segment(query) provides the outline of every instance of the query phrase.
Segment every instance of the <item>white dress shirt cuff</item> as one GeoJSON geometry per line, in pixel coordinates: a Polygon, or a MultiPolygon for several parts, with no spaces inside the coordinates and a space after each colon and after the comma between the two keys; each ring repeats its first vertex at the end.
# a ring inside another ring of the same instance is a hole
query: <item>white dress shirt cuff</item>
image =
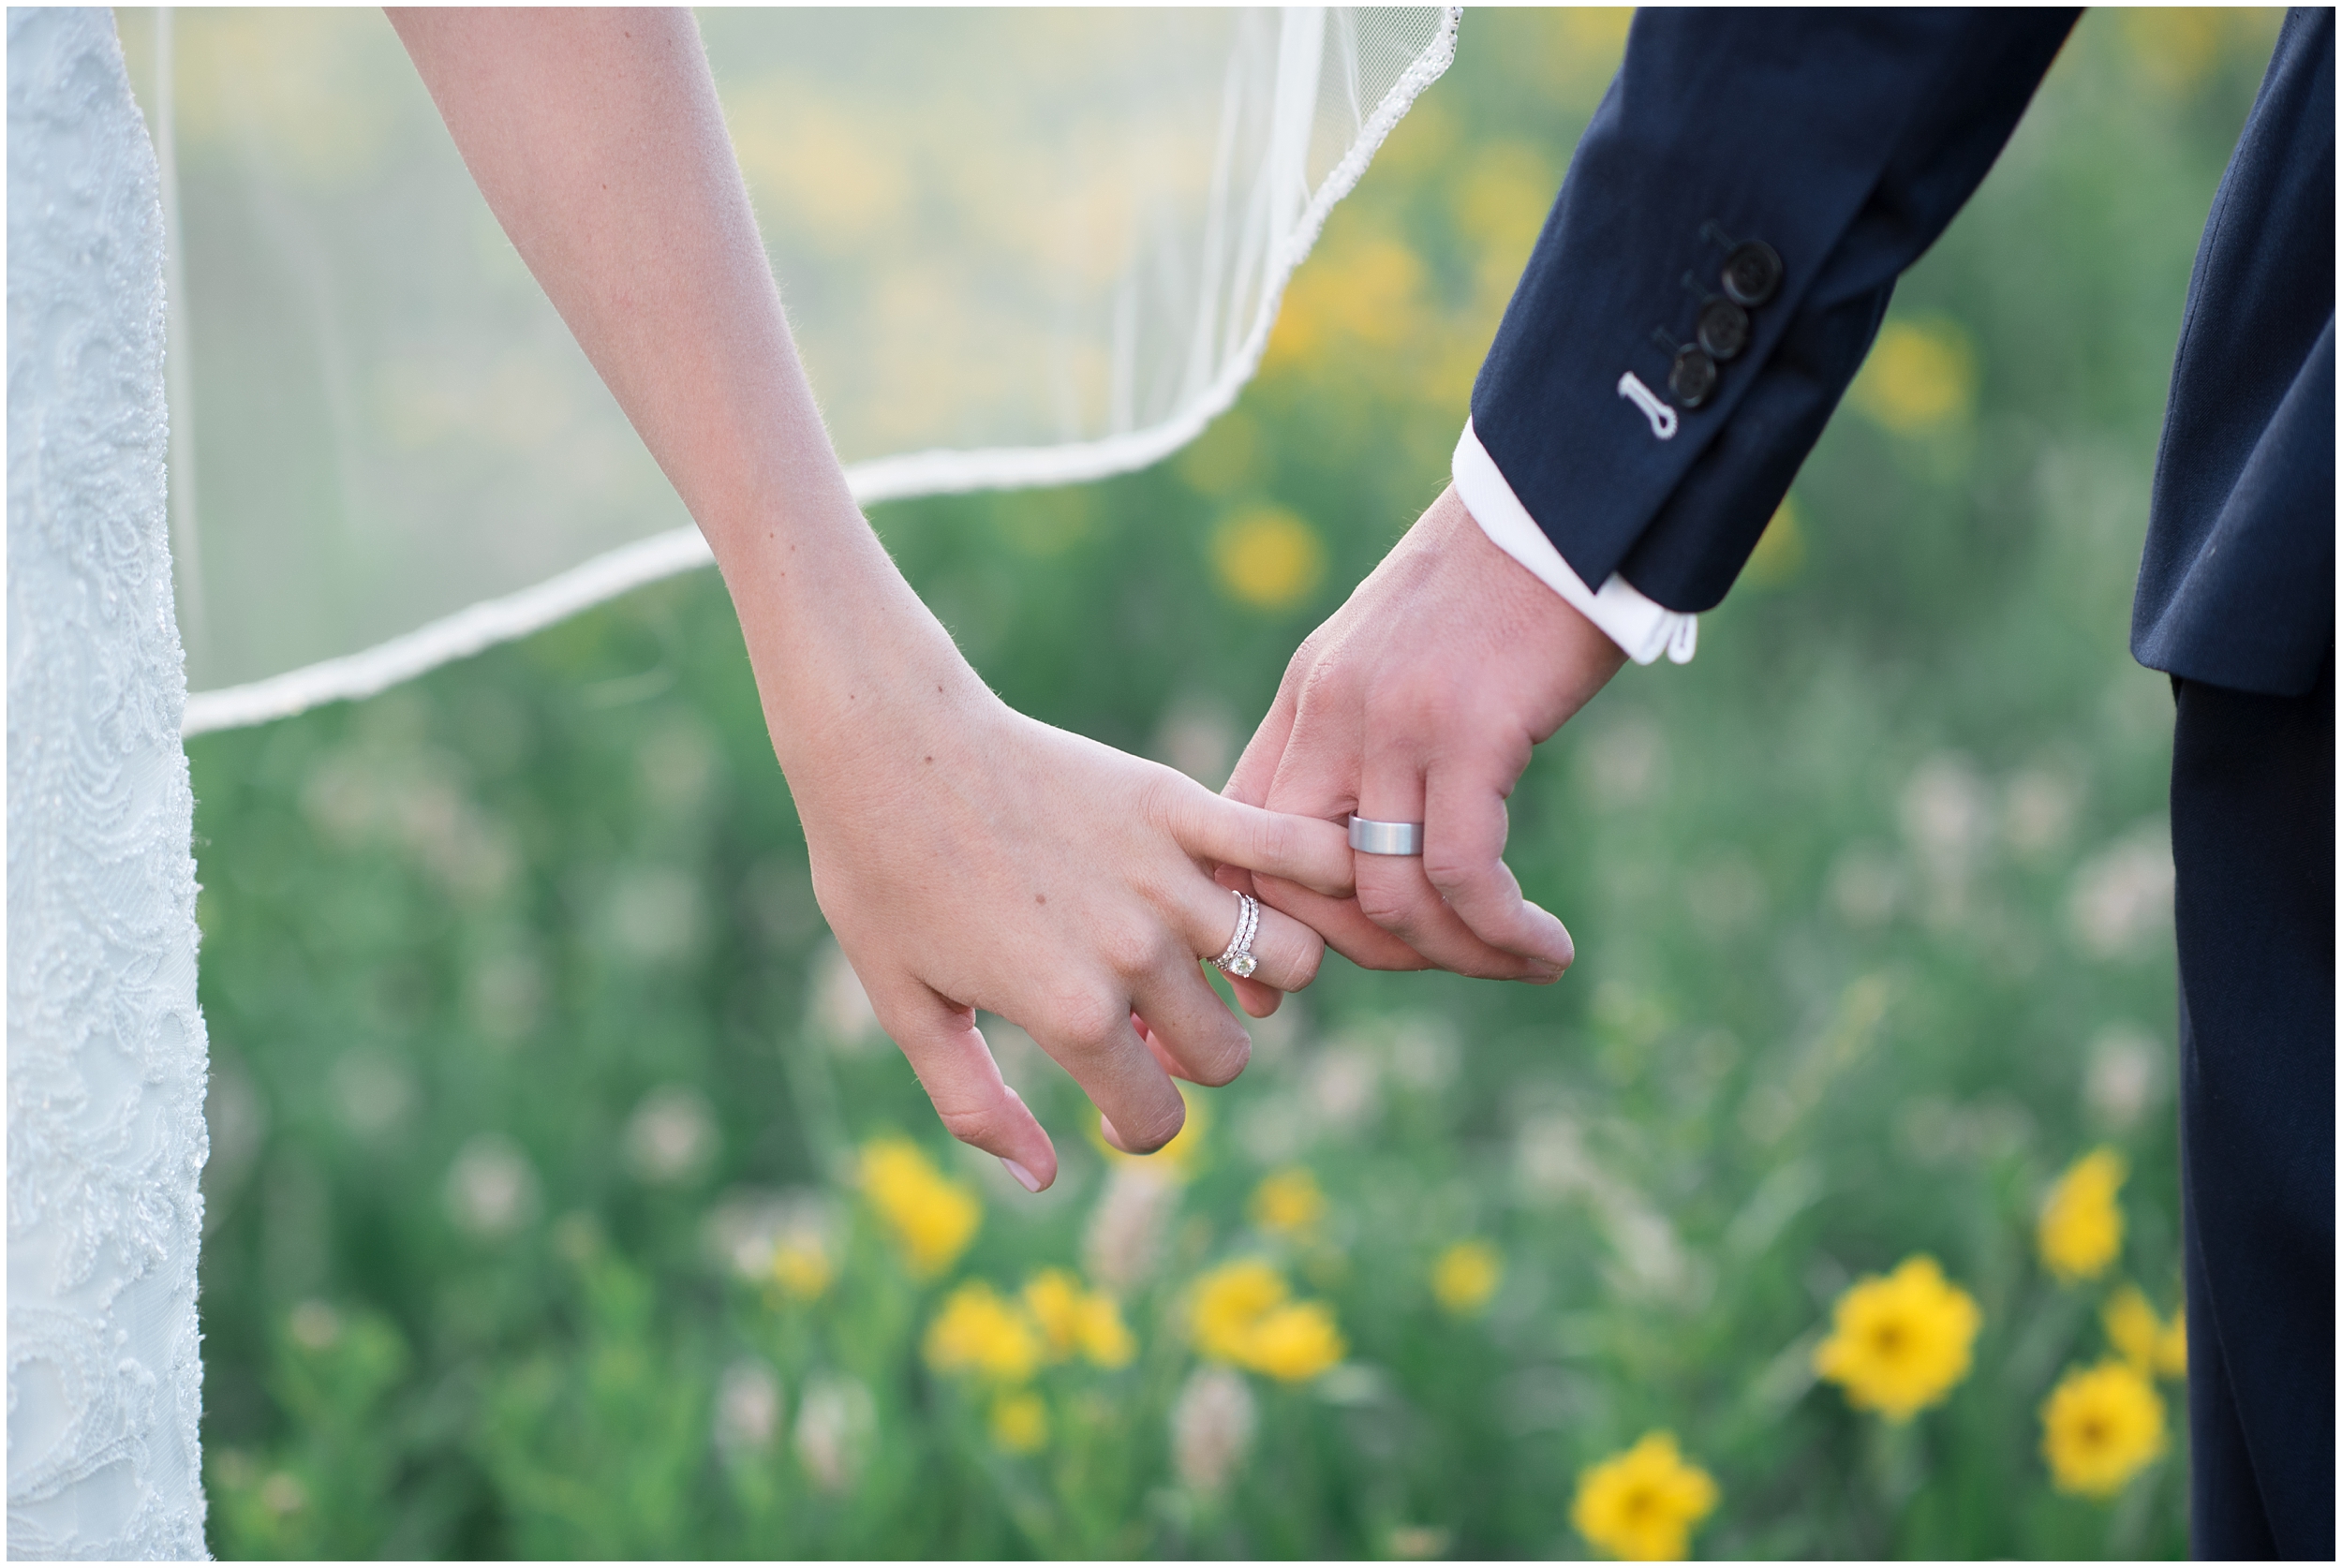
{"type": "Polygon", "coordinates": [[[1697,648],[1697,615],[1667,610],[1613,572],[1596,592],[1586,585],[1516,496],[1498,466],[1481,445],[1468,418],[1454,454],[1451,472],[1457,494],[1489,539],[1585,615],[1638,664],[1649,665],[1664,652],[1672,663],[1688,663],[1697,648]]]}

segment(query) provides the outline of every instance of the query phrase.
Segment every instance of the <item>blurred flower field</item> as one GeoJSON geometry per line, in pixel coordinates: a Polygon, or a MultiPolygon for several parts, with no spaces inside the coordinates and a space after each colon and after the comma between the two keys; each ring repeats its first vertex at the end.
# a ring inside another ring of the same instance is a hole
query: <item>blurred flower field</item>
{"type": "MultiPolygon", "coordinates": [[[[192,743],[213,1081],[202,1297],[211,1544],[220,1556],[2173,1556],[2185,1553],[2185,1342],[2179,1312],[2165,683],[2127,658],[2127,612],[2165,386],[2195,239],[2275,34],[2268,12],[2092,12],[1978,200],[1906,280],[1871,362],[1689,667],[1628,671],[1537,758],[1513,802],[1513,865],[1578,938],[1578,967],[1549,990],[1361,972],[1341,962],[1257,1030],[1254,1065],[1231,1087],[1193,1092],[1188,1132],[1145,1161],[1110,1152],[1072,1084],[1012,1025],[986,1031],[1064,1156],[1060,1182],[1037,1199],[943,1135],[825,932],[728,605],[712,572],[660,586],[376,700],[192,743]]],[[[1038,717],[1221,781],[1293,649],[1438,491],[1480,354],[1623,38],[1620,12],[1472,14],[1456,67],[1401,127],[1297,280],[1261,378],[1197,445],[1150,472],[1077,489],[893,504],[873,518],[904,568],[1002,695],[1038,717]]]]}

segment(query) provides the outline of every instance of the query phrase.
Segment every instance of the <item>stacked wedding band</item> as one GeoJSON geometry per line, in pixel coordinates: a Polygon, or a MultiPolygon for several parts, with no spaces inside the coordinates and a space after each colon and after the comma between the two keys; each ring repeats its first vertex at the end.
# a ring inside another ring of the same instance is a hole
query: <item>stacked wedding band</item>
{"type": "Polygon", "coordinates": [[[1352,815],[1348,821],[1348,842],[1354,851],[1366,853],[1393,856],[1416,856],[1423,853],[1423,824],[1416,822],[1399,822],[1371,821],[1352,815]]]}
{"type": "Polygon", "coordinates": [[[1259,926],[1260,904],[1251,895],[1239,891],[1235,894],[1240,904],[1235,932],[1225,951],[1211,961],[1224,972],[1238,978],[1250,977],[1257,969],[1257,961],[1250,947],[1259,926]]]}

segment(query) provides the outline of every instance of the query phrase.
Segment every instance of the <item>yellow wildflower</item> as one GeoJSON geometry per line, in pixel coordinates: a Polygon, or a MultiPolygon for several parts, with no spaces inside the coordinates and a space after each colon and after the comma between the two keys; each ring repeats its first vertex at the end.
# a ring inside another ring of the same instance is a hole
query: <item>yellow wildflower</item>
{"type": "Polygon", "coordinates": [[[2119,1361],[2109,1360],[2093,1368],[2069,1368],[2041,1407],[2042,1450],[2058,1490],[2101,1499],[2112,1497],[2141,1470],[2165,1453],[2166,1439],[2164,1404],[2146,1376],[2119,1361]]]}
{"type": "Polygon", "coordinates": [[[1390,348],[1406,340],[1420,313],[1419,303],[1429,273],[1423,261],[1407,245],[1387,237],[1376,237],[1333,249],[1320,282],[1319,295],[1338,334],[1371,345],[1390,348]]]}
{"type": "Polygon", "coordinates": [[[923,1350],[930,1368],[943,1373],[972,1373],[1001,1383],[1018,1383],[1030,1377],[1043,1361],[1044,1340],[1031,1321],[1015,1304],[998,1295],[989,1284],[975,1280],[960,1285],[948,1296],[927,1330],[923,1350]]]}
{"type": "Polygon", "coordinates": [[[1191,1325],[1196,1348],[1208,1358],[1243,1364],[1254,1330],[1267,1314],[1286,1302],[1290,1293],[1286,1281],[1270,1265],[1259,1259],[1230,1262],[1206,1275],[1197,1284],[1191,1309],[1191,1325]]]}
{"type": "Polygon", "coordinates": [[[1271,1174],[1256,1188],[1251,1202],[1251,1215],[1257,1226],[1272,1234],[1299,1237],[1312,1231],[1327,1210],[1327,1199],[1312,1173],[1304,1167],[1291,1166],[1271,1174]]]}
{"type": "Polygon", "coordinates": [[[2098,1278],[2119,1254],[2124,1233],[2124,1218],[2116,1197],[2128,1171],[2122,1156],[2112,1148],[2099,1147],[2079,1159],[2053,1185],[2042,1210],[2038,1230],[2038,1247],[2044,1265],[2064,1283],[2098,1278]]]}
{"type": "Polygon", "coordinates": [[[1865,415],[1897,435],[1917,435],[1965,418],[1974,405],[1979,373],[1972,340],[1958,324],[1943,318],[1921,321],[1895,320],[1882,327],[1868,358],[1849,392],[1849,400],[1865,415]]]}
{"type": "Polygon", "coordinates": [[[1026,1308],[1046,1339],[1052,1360],[1063,1360],[1075,1354],[1079,1345],[1079,1323],[1084,1294],[1078,1277],[1064,1268],[1046,1268],[1032,1276],[1023,1288],[1022,1298],[1026,1308]]]}
{"type": "Polygon", "coordinates": [[[1431,1275],[1431,1287],[1436,1300],[1445,1309],[1460,1316],[1473,1313],[1484,1306],[1494,1294],[1502,1280],[1504,1266],[1502,1256],[1490,1243],[1478,1239],[1468,1239],[1450,1246],[1436,1259],[1431,1275]]]}
{"type": "Polygon", "coordinates": [[[1571,1513],[1572,1524],[1590,1544],[1618,1559],[1637,1561],[1680,1560],[1687,1556],[1691,1531],[1716,1506],[1719,1492],[1710,1474],[1682,1459],[1672,1434],[1653,1431],[1625,1451],[1599,1462],[1580,1473],[1571,1513]]]}
{"type": "Polygon", "coordinates": [[[2123,1360],[2142,1375],[2184,1378],[2187,1367],[2185,1308],[2176,1310],[2168,1324],[2160,1318],[2136,1285],[2125,1284],[2115,1291],[2101,1308],[2100,1318],[2111,1343],[2123,1360]]]}
{"type": "MultiPolygon", "coordinates": [[[[1294,281],[1267,346],[1265,367],[1271,371],[1289,364],[1324,362],[1327,350],[1352,342],[1386,348],[1406,341],[1422,324],[1422,291],[1428,275],[1423,261],[1404,245],[1384,237],[1323,245],[1294,281]]],[[[1398,138],[1420,145],[1436,116],[1411,113],[1404,125],[1416,135],[1398,138]]]]}
{"type": "Polygon", "coordinates": [[[980,1204],[969,1189],[945,1177],[915,1145],[902,1138],[882,1138],[865,1146],[860,1161],[860,1188],[886,1224],[913,1275],[929,1279],[945,1271],[971,1243],[981,1220],[980,1204]]]}
{"type": "Polygon", "coordinates": [[[1257,506],[1238,511],[1222,522],[1212,534],[1211,557],[1222,588],[1239,602],[1270,611],[1285,610],[1305,599],[1322,579],[1327,555],[1317,534],[1297,515],[1281,507],[1257,506]]]}
{"type": "Polygon", "coordinates": [[[1049,1427],[1047,1407],[1040,1396],[1028,1390],[1002,1394],[994,1400],[989,1413],[989,1427],[995,1443],[1010,1453],[1030,1454],[1039,1451],[1047,1442],[1049,1427]]]}
{"type": "Polygon", "coordinates": [[[1315,1301],[1284,1305],[1266,1314],[1253,1329],[1240,1363],[1251,1369],[1289,1383],[1312,1380],[1341,1362],[1348,1350],[1328,1305],[1315,1301]]]}
{"type": "Polygon", "coordinates": [[[1191,1308],[1191,1328],[1198,1350],[1208,1358],[1224,1361],[1287,1382],[1312,1379],[1340,1362],[1348,1350],[1329,1308],[1319,1302],[1291,1303],[1287,1282],[1273,1267],[1259,1260],[1241,1260],[1220,1266],[1198,1282],[1191,1308]]]}
{"type": "Polygon", "coordinates": [[[1502,141],[1483,146],[1449,186],[1449,200],[1459,227],[1478,250],[1503,250],[1516,275],[1530,253],[1559,181],[1546,150],[1522,141],[1502,141]]]}
{"type": "Polygon", "coordinates": [[[1134,1354],[1134,1342],[1112,1296],[1085,1291],[1076,1276],[1065,1269],[1050,1268],[1034,1275],[1022,1291],[1024,1305],[1047,1342],[1050,1359],[1062,1361],[1079,1353],[1100,1367],[1113,1368],[1127,1365],[1134,1354]]]}
{"type": "Polygon", "coordinates": [[[1859,1409],[1872,1409],[1897,1424],[1941,1399],[1969,1373],[1973,1340],[1980,1325],[1980,1313],[1971,1295],[1946,1280],[1934,1258],[1915,1254],[1887,1277],[1866,1276],[1846,1291],[1834,1306],[1832,1332],[1816,1350],[1813,1366],[1816,1375],[1842,1384],[1849,1403],[1859,1409]]]}
{"type": "Polygon", "coordinates": [[[799,1300],[812,1300],[823,1294],[836,1277],[834,1265],[823,1241],[816,1235],[787,1235],[775,1245],[771,1265],[772,1277],[785,1294],[799,1300]]]}
{"type": "Polygon", "coordinates": [[[1084,1356],[1102,1368],[1114,1369],[1130,1364],[1135,1354],[1135,1342],[1113,1297],[1093,1292],[1082,1304],[1078,1333],[1084,1356]]]}
{"type": "Polygon", "coordinates": [[[2125,1284],[2115,1291],[2100,1308],[2100,1320],[2112,1345],[2126,1362],[2143,1373],[2152,1370],[2157,1343],[2163,1331],[2160,1318],[2136,1285],[2125,1284]]]}

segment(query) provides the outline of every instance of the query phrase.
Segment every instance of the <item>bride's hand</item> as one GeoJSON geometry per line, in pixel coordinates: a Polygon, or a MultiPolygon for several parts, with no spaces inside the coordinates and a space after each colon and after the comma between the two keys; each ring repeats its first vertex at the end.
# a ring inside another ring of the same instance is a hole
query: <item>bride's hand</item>
{"type": "MultiPolygon", "coordinates": [[[[1046,1186],[1057,1171],[1050,1141],[1000,1074],[972,1023],[978,1006],[1023,1024],[1083,1084],[1124,1148],[1152,1150],[1178,1132],[1184,1107],[1167,1073],[1223,1083],[1243,1067],[1250,1043],[1196,968],[1229,942],[1238,903],[1207,871],[1219,861],[1346,896],[1352,862],[1341,829],[1223,800],[1176,774],[1015,716],[986,688],[896,570],[850,495],[796,356],[689,10],[448,8],[390,13],[492,208],[706,534],[737,608],[773,741],[806,824],[819,897],[873,1002],[956,1134],[1013,1162],[1029,1187],[1046,1186]]],[[[1283,989],[1308,984],[1323,950],[1313,932],[1264,908],[1255,977],[1283,989]]]]}
{"type": "MultiPolygon", "coordinates": [[[[1108,1139],[1133,1152],[1156,1149],[1180,1129],[1184,1106],[1172,1076],[1215,1086],[1232,1080],[1249,1060],[1250,1038],[1202,975],[1198,960],[1224,951],[1236,927],[1239,902],[1210,875],[1216,864],[1241,865],[1331,891],[1347,886],[1352,860],[1342,830],[1327,822],[1270,813],[1221,798],[1178,773],[1021,717],[976,687],[945,681],[923,702],[879,698],[858,720],[858,745],[822,749],[789,770],[810,847],[816,893],[882,1023],[908,1058],[953,1134],[1002,1159],[1030,1189],[1045,1188],[1056,1177],[1055,1149],[1019,1095],[1004,1082],[974,1019],[978,1008],[1018,1023],[1075,1078],[1104,1117],[1108,1139]]],[[[1323,941],[1306,926],[1264,906],[1254,941],[1258,981],[1282,991],[1308,985],[1322,960],[1323,941]]]]}

